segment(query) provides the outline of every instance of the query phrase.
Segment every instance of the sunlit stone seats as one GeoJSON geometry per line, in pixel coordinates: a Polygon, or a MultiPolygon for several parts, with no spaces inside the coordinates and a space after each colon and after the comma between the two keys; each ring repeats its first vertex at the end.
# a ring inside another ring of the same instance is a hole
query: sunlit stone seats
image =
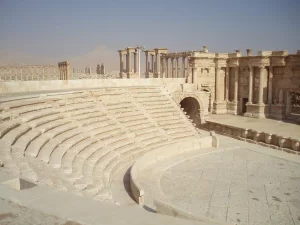
{"type": "Polygon", "coordinates": [[[164,90],[159,87],[150,88],[137,87],[135,88],[108,88],[100,90],[71,93],[63,93],[27,100],[23,100],[1,103],[0,124],[0,142],[1,146],[0,155],[5,161],[5,165],[17,175],[55,187],[61,190],[68,190],[78,194],[93,196],[97,199],[112,198],[109,189],[113,178],[121,169],[129,166],[139,157],[149,151],[163,145],[195,135],[195,130],[191,123],[185,118],[182,112],[164,90]]]}

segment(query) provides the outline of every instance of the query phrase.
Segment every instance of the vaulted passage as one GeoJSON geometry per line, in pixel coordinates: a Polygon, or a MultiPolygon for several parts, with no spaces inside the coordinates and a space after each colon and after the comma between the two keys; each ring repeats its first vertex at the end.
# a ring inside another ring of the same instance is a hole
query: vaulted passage
{"type": "Polygon", "coordinates": [[[180,103],[182,109],[183,108],[184,110],[190,117],[197,126],[198,127],[200,127],[201,123],[200,112],[200,105],[198,101],[195,98],[191,97],[186,97],[188,98],[184,98],[180,103]]]}

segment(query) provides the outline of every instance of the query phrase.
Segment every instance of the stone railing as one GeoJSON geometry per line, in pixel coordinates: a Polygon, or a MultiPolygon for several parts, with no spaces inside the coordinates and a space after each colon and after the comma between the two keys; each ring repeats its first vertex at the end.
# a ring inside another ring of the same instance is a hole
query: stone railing
{"type": "MultiPolygon", "coordinates": [[[[130,185],[132,196],[137,203],[141,206],[145,206],[145,197],[147,198],[147,202],[153,202],[149,205],[156,205],[156,211],[159,213],[176,217],[199,221],[212,222],[210,219],[197,216],[178,208],[179,207],[175,206],[168,201],[166,201],[158,196],[154,199],[146,193],[143,187],[139,181],[139,175],[145,168],[154,163],[156,163],[184,153],[195,151],[201,151],[201,148],[209,148],[218,146],[218,140],[213,131],[209,136],[198,138],[190,139],[182,142],[174,143],[160,147],[146,154],[137,160],[131,168],[130,173],[130,185]]],[[[227,224],[229,223],[220,223],[214,224],[227,224]]]]}
{"type": "Polygon", "coordinates": [[[250,129],[241,128],[228,125],[221,124],[209,121],[206,121],[206,124],[204,124],[203,128],[210,131],[214,131],[217,133],[241,140],[246,141],[250,143],[253,143],[279,150],[295,154],[300,155],[300,140],[294,139],[289,137],[285,137],[274,134],[258,131],[250,129]]]}

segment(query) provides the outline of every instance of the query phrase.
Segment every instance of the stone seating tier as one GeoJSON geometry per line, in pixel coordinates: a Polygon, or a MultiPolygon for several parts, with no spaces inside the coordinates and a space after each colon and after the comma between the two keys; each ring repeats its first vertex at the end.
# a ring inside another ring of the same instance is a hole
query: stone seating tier
{"type": "Polygon", "coordinates": [[[197,132],[180,109],[173,101],[164,88],[159,87],[149,88],[138,87],[140,88],[108,88],[101,90],[45,95],[24,100],[19,99],[4,102],[0,104],[1,111],[0,116],[0,143],[1,147],[0,156],[4,161],[5,169],[19,176],[35,182],[46,184],[62,190],[68,190],[76,194],[92,196],[96,199],[111,199],[110,186],[114,176],[123,168],[131,164],[139,157],[155,148],[197,135],[197,132]]]}

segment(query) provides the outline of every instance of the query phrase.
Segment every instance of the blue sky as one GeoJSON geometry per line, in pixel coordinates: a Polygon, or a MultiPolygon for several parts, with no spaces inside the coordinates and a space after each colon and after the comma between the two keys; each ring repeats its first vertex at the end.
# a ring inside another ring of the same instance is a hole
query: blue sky
{"type": "Polygon", "coordinates": [[[287,50],[291,53],[295,53],[300,47],[300,0],[279,1],[275,0],[238,0],[217,1],[213,0],[208,1],[196,0],[149,0],[145,1],[139,0],[88,0],[84,1],[72,0],[28,0],[24,1],[10,0],[0,0],[0,64],[11,63],[25,63],[34,64],[50,62],[55,63],[61,60],[69,60],[79,66],[90,64],[95,64],[97,60],[106,62],[111,70],[118,69],[118,49],[139,44],[144,45],[148,48],[165,47],[172,51],[200,50],[206,44],[211,52],[232,52],[238,48],[244,53],[246,48],[252,48],[254,53],[260,50],[287,50]]]}

